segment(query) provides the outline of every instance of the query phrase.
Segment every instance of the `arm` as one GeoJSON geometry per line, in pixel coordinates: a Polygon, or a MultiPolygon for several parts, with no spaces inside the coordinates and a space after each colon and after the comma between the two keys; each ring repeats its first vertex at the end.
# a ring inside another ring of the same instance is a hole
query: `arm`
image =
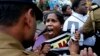
{"type": "Polygon", "coordinates": [[[70,41],[69,47],[70,55],[71,56],[78,56],[79,47],[78,42],[74,41],[70,41]]]}
{"type": "Polygon", "coordinates": [[[84,35],[88,37],[93,35],[94,33],[94,31],[92,23],[92,19],[89,17],[85,23],[81,31],[84,35]]]}
{"type": "Polygon", "coordinates": [[[93,51],[91,47],[87,48],[85,48],[79,52],[81,53],[79,54],[78,55],[79,47],[78,42],[76,41],[70,41],[69,50],[70,52],[70,56],[97,56],[93,51]]]}
{"type": "MultiPolygon", "coordinates": [[[[81,50],[80,54],[78,54],[79,50],[79,46],[78,39],[75,41],[71,39],[69,43],[69,46],[70,56],[97,56],[93,51],[91,47],[87,48],[85,48],[82,50],[81,50]]],[[[78,34],[73,35],[76,37],[74,38],[79,38],[80,37],[78,33],[79,32],[75,32],[78,34]]]]}

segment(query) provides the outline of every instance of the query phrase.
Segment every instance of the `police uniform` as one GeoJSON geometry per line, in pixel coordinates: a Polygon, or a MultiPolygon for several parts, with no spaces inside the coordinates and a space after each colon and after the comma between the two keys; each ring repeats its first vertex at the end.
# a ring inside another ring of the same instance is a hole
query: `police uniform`
{"type": "Polygon", "coordinates": [[[99,37],[100,33],[100,7],[98,5],[94,5],[93,9],[90,13],[90,15],[83,27],[82,31],[85,37],[89,37],[93,35],[97,36],[96,37],[96,41],[94,46],[93,47],[94,52],[96,52],[98,56],[100,55],[99,51],[100,53],[100,47],[99,42],[100,44],[100,35],[99,37]]]}
{"type": "Polygon", "coordinates": [[[25,50],[19,41],[15,39],[11,36],[7,34],[3,33],[0,33],[0,56],[39,56],[39,53],[29,52],[25,51],[25,50]]]}
{"type": "MultiPolygon", "coordinates": [[[[40,56],[39,53],[34,52],[36,53],[32,52],[29,52],[25,51],[25,50],[21,43],[13,37],[5,33],[0,32],[0,56],[40,56]]],[[[42,10],[39,10],[37,6],[35,6],[37,5],[33,3],[32,0],[0,0],[0,5],[4,3],[10,3],[8,4],[15,3],[19,3],[17,4],[22,3],[23,5],[23,3],[27,4],[31,4],[32,5],[34,10],[36,10],[34,12],[37,20],[41,20],[43,15],[41,11],[42,10]]]]}

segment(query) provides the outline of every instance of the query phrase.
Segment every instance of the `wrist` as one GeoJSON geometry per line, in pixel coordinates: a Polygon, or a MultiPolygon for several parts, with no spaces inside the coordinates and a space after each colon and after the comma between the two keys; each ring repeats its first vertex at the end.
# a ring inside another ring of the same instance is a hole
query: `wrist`
{"type": "Polygon", "coordinates": [[[47,54],[45,53],[41,50],[40,52],[40,56],[41,54],[42,56],[47,54]]]}
{"type": "Polygon", "coordinates": [[[70,52],[71,55],[77,55],[77,53],[75,52],[70,52]]]}
{"type": "Polygon", "coordinates": [[[76,53],[72,53],[69,55],[74,56],[80,56],[76,53]]]}

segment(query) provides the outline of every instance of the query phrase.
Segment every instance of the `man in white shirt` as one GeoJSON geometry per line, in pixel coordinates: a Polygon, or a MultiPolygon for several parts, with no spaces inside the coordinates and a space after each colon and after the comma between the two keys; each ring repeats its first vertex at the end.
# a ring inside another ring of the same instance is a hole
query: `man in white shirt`
{"type": "MultiPolygon", "coordinates": [[[[73,9],[73,12],[72,15],[65,22],[63,27],[63,31],[66,31],[72,34],[72,39],[76,39],[73,37],[73,35],[75,33],[76,30],[80,30],[83,25],[87,19],[88,17],[88,15],[87,15],[87,9],[88,7],[86,6],[86,0],[76,0],[73,2],[72,9],[73,9]]],[[[82,46],[83,44],[90,45],[90,46],[95,44],[95,41],[94,38],[88,38],[88,40],[92,40],[93,43],[90,44],[90,43],[88,44],[87,39],[85,43],[84,39],[83,39],[83,35],[81,34],[80,40],[79,40],[79,45],[82,46]],[[84,42],[83,41],[84,41],[84,42]]]]}
{"type": "MultiPolygon", "coordinates": [[[[79,0],[78,2],[77,0],[74,2],[73,3],[72,7],[73,11],[72,15],[65,21],[63,28],[64,31],[72,30],[71,29],[72,24],[74,24],[75,25],[75,29],[78,29],[83,26],[83,25],[87,18],[86,13],[87,15],[87,10],[86,1],[85,0],[83,1],[79,0]],[[70,26],[70,27],[69,28],[69,26],[70,26]]],[[[70,31],[68,32],[72,33],[70,31]]]]}

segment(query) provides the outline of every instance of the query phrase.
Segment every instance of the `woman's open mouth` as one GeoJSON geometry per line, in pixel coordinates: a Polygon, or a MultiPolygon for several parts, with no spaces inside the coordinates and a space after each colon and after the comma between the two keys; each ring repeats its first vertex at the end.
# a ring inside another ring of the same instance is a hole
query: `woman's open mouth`
{"type": "Polygon", "coordinates": [[[53,29],[47,29],[47,31],[50,35],[54,34],[53,29]]]}

